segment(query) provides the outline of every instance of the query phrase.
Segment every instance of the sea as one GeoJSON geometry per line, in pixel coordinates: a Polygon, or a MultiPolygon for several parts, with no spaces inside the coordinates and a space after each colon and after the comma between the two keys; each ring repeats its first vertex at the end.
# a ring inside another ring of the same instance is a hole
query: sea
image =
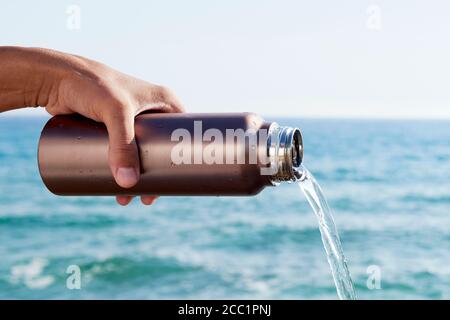
{"type": "MultiPolygon", "coordinates": [[[[305,198],[296,184],[284,184],[277,187],[269,187],[255,197],[162,197],[149,207],[141,205],[137,199],[128,207],[120,207],[112,197],[58,197],[49,192],[40,179],[37,163],[37,148],[40,132],[48,117],[0,116],[0,299],[338,299],[321,239],[317,221],[305,198]]],[[[275,119],[280,125],[300,127],[304,142],[304,162],[320,184],[332,210],[358,299],[450,299],[450,122],[442,120],[384,120],[279,118],[275,119]]]]}

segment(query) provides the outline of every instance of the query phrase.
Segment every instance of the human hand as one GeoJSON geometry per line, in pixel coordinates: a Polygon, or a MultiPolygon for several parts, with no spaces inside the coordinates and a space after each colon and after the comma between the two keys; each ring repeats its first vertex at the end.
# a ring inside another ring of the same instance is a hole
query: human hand
{"type": "MultiPolygon", "coordinates": [[[[25,53],[32,65],[37,59],[40,64],[38,73],[45,69],[47,74],[34,76],[31,82],[32,90],[25,90],[25,105],[30,106],[44,106],[51,115],[78,113],[86,117],[105,124],[107,128],[109,137],[109,164],[113,175],[118,185],[124,188],[130,188],[138,182],[140,173],[140,167],[137,146],[135,140],[134,124],[135,116],[144,111],[148,110],[171,113],[183,112],[183,107],[175,95],[167,88],[140,80],[114,70],[103,64],[85,58],[44,49],[23,49],[34,51],[25,53]],[[33,90],[37,86],[40,90],[33,90]]],[[[132,200],[132,196],[117,196],[117,202],[122,205],[126,205],[132,200]]],[[[156,197],[151,195],[143,195],[140,200],[147,205],[152,204],[156,197]]]]}

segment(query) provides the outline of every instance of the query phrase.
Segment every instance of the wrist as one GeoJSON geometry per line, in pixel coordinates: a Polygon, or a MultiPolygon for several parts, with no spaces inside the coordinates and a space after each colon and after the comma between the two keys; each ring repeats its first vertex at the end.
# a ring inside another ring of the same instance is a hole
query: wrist
{"type": "Polygon", "coordinates": [[[57,95],[57,91],[62,79],[69,77],[73,72],[74,66],[81,65],[82,59],[71,55],[45,49],[33,48],[9,47],[0,47],[0,112],[13,109],[26,107],[47,106],[57,95]]]}
{"type": "Polygon", "coordinates": [[[40,106],[44,107],[51,103],[52,97],[57,96],[58,87],[63,78],[67,77],[69,73],[69,69],[67,61],[69,55],[45,49],[34,48],[25,49],[23,60],[27,66],[29,75],[29,80],[24,83],[24,100],[27,107],[35,107],[40,106]]]}

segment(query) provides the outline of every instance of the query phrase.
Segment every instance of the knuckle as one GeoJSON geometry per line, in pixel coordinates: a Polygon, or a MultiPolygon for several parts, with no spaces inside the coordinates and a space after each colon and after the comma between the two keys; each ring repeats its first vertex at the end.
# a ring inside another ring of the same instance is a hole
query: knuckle
{"type": "Polygon", "coordinates": [[[111,103],[110,108],[110,112],[113,117],[121,119],[122,118],[126,118],[130,112],[132,110],[131,109],[130,105],[121,101],[115,101],[111,103]]]}
{"type": "Polygon", "coordinates": [[[164,101],[168,101],[171,100],[174,95],[173,91],[169,88],[165,86],[158,86],[157,89],[158,96],[164,101]]]}
{"type": "Polygon", "coordinates": [[[110,104],[104,114],[105,120],[105,122],[108,122],[116,124],[119,123],[126,123],[132,119],[133,119],[133,112],[132,108],[128,105],[120,102],[115,102],[110,104]]]}
{"type": "Polygon", "coordinates": [[[63,106],[55,106],[51,105],[53,106],[48,106],[45,108],[48,113],[53,116],[58,115],[62,115],[74,113],[68,108],[63,106]]]}
{"type": "Polygon", "coordinates": [[[183,113],[185,112],[185,108],[184,107],[181,103],[178,102],[172,105],[172,112],[177,113],[183,113]]]}
{"type": "Polygon", "coordinates": [[[180,113],[184,112],[184,108],[177,97],[175,93],[169,88],[165,86],[158,86],[158,90],[157,91],[159,100],[163,102],[167,105],[169,110],[166,111],[170,112],[175,113],[180,113]]]}
{"type": "Polygon", "coordinates": [[[136,151],[137,153],[136,147],[132,144],[128,144],[124,142],[125,143],[119,143],[111,146],[110,149],[111,154],[124,157],[129,158],[133,160],[132,158],[136,156],[136,151]]]}
{"type": "Polygon", "coordinates": [[[53,116],[57,115],[57,111],[52,107],[48,107],[48,106],[45,108],[48,113],[52,116],[53,116]]]}

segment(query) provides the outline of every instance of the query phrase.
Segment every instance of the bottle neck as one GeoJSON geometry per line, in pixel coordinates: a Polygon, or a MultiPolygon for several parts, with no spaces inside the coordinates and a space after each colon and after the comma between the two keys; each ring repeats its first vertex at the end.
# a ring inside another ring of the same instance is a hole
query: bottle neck
{"type": "Polygon", "coordinates": [[[272,168],[274,173],[271,177],[271,182],[275,185],[281,182],[288,181],[296,181],[295,169],[299,168],[302,163],[303,157],[303,144],[301,132],[298,128],[286,127],[280,127],[278,124],[274,123],[270,126],[267,146],[267,150],[272,168]]]}

